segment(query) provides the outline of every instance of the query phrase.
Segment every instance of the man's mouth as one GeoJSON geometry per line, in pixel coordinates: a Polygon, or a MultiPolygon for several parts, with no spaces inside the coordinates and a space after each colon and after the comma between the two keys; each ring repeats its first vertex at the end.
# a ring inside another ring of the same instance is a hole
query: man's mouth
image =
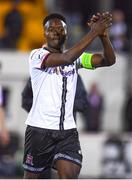
{"type": "Polygon", "coordinates": [[[53,40],[60,40],[60,38],[58,37],[54,37],[53,40]]]}

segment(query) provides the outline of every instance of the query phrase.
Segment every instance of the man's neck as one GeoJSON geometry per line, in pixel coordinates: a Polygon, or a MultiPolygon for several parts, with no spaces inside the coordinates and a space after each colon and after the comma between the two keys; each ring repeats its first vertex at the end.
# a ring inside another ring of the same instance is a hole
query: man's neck
{"type": "Polygon", "coordinates": [[[47,46],[48,45],[44,46],[45,49],[53,53],[59,53],[63,52],[63,48],[61,49],[62,48],[58,49],[57,49],[47,46]]]}

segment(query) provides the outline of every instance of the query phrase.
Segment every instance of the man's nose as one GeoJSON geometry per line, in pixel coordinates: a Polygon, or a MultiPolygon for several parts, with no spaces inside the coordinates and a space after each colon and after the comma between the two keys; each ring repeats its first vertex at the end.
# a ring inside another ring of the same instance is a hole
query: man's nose
{"type": "Polygon", "coordinates": [[[54,32],[54,33],[58,35],[59,33],[60,35],[60,30],[59,29],[55,29],[54,32]]]}

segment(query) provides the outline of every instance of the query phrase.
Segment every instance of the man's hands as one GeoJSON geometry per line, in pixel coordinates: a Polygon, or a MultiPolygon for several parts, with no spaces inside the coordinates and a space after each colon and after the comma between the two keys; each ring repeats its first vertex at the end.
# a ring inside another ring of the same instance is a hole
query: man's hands
{"type": "Polygon", "coordinates": [[[112,24],[112,14],[108,12],[103,12],[105,13],[97,13],[95,16],[94,14],[88,23],[87,23],[90,28],[91,28],[91,31],[95,32],[101,37],[102,37],[108,36],[108,29],[112,24]]]}

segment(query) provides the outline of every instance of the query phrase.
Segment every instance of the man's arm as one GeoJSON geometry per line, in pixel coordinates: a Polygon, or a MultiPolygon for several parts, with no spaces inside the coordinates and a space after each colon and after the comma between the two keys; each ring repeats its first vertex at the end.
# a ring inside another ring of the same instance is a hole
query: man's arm
{"type": "Polygon", "coordinates": [[[103,46],[104,50],[104,54],[103,55],[101,54],[94,54],[92,57],[92,61],[91,59],[92,63],[91,61],[93,67],[97,68],[98,67],[110,66],[114,64],[115,62],[116,57],[115,56],[114,51],[112,47],[111,43],[109,39],[109,37],[102,36],[101,39],[103,46]]]}
{"type": "Polygon", "coordinates": [[[73,63],[86,49],[96,37],[102,34],[106,28],[110,26],[111,20],[107,18],[104,17],[104,18],[98,20],[92,24],[90,32],[79,42],[70,49],[64,53],[51,53],[44,62],[41,67],[51,67],[61,65],[65,65],[73,63]]]}
{"type": "Polygon", "coordinates": [[[31,79],[29,78],[21,94],[22,95],[21,104],[22,108],[28,112],[29,112],[32,106],[33,100],[33,95],[31,83],[31,79]]]}
{"type": "MultiPolygon", "coordinates": [[[[106,28],[105,30],[102,34],[102,35],[99,36],[101,40],[104,50],[103,56],[102,54],[94,54],[92,57],[92,61],[91,59],[92,63],[91,61],[93,67],[98,68],[96,67],[110,66],[114,64],[115,63],[115,59],[116,59],[114,51],[111,43],[109,38],[108,31],[106,28]]],[[[92,18],[92,22],[93,21],[99,20],[97,19],[102,17],[101,16],[98,12],[97,16],[95,16],[92,18]]],[[[112,17],[111,14],[110,14],[107,12],[102,14],[104,15],[102,16],[107,16],[105,17],[109,16],[112,17]]]]}

